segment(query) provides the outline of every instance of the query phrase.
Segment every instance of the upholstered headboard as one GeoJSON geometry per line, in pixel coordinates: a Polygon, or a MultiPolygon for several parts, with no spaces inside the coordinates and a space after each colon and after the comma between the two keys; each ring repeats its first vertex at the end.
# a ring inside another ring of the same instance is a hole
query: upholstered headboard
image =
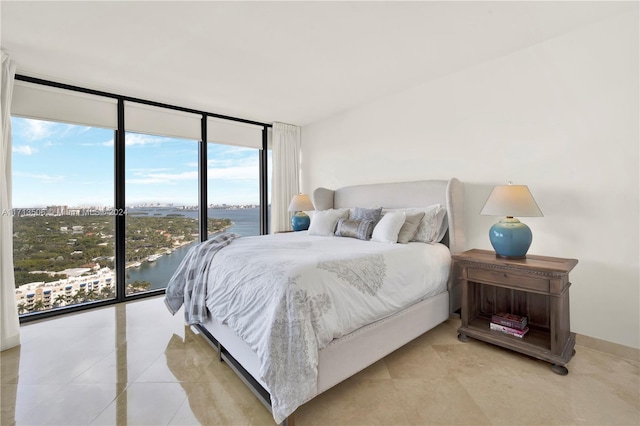
{"type": "MultiPolygon", "coordinates": [[[[427,207],[436,204],[441,204],[447,207],[448,230],[442,242],[448,246],[452,254],[456,254],[465,250],[464,188],[463,183],[455,178],[448,180],[430,180],[407,182],[373,184],[350,186],[334,190],[323,188],[318,188],[313,192],[312,200],[316,210],[323,210],[333,208],[373,207],[394,208],[427,207]]],[[[460,308],[461,298],[461,288],[456,278],[457,272],[452,269],[448,285],[450,296],[450,312],[455,312],[460,308]]]]}
{"type": "Polygon", "coordinates": [[[316,210],[323,210],[333,208],[373,207],[394,208],[426,207],[437,203],[446,206],[449,229],[443,241],[454,255],[465,250],[464,191],[464,184],[454,177],[450,180],[428,180],[407,182],[372,184],[349,186],[334,190],[323,188],[317,188],[313,193],[312,200],[316,210]]]}

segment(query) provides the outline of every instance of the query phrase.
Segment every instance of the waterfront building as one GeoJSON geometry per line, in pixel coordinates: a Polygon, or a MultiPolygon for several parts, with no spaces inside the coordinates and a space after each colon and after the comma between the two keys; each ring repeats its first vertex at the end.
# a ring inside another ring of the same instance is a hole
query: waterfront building
{"type": "Polygon", "coordinates": [[[17,288],[15,292],[15,297],[16,305],[20,311],[32,311],[36,309],[44,310],[59,306],[65,306],[74,302],[74,297],[80,290],[84,290],[84,296],[89,295],[91,291],[95,294],[100,295],[104,288],[113,289],[115,272],[108,268],[100,268],[100,264],[96,264],[93,268],[76,268],[63,271],[67,278],[62,278],[56,281],[48,282],[35,282],[22,285],[17,288]]]}

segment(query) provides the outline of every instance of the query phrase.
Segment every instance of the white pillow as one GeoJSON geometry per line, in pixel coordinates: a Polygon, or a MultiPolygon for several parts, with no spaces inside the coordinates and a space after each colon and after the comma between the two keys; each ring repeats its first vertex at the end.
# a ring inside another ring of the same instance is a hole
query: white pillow
{"type": "Polygon", "coordinates": [[[448,230],[448,222],[447,211],[445,207],[443,206],[442,205],[440,211],[437,213],[440,224],[438,234],[436,241],[437,242],[441,242],[443,239],[445,235],[448,230]]]}
{"type": "Polygon", "coordinates": [[[372,236],[371,240],[374,241],[389,243],[397,243],[398,239],[398,235],[405,221],[406,217],[405,213],[402,211],[396,211],[385,214],[375,227],[372,236]]]}
{"type": "Polygon", "coordinates": [[[339,219],[346,219],[349,214],[349,209],[328,209],[330,210],[314,211],[308,231],[308,235],[333,236],[339,219]]]}
{"type": "Polygon", "coordinates": [[[390,212],[403,211],[407,214],[412,214],[420,212],[424,212],[425,214],[422,219],[414,236],[410,241],[415,242],[422,242],[432,244],[439,242],[444,236],[448,228],[448,222],[446,218],[446,208],[440,204],[436,204],[431,206],[422,208],[390,209],[384,209],[383,212],[388,214],[390,212]]]}
{"type": "Polygon", "coordinates": [[[419,209],[419,211],[424,211],[425,215],[422,219],[417,231],[411,241],[425,242],[426,243],[433,244],[438,242],[443,238],[447,228],[447,223],[445,220],[446,210],[442,205],[438,204],[425,208],[427,209],[419,209]]]}
{"type": "Polygon", "coordinates": [[[398,238],[398,243],[407,244],[415,235],[423,217],[426,214],[423,212],[417,212],[415,213],[405,213],[406,217],[405,222],[402,227],[399,233],[398,238]]]}

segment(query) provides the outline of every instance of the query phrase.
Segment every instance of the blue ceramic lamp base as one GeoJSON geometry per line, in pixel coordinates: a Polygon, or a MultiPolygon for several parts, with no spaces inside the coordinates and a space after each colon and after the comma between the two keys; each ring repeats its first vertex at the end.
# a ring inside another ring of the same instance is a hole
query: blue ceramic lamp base
{"type": "Polygon", "coordinates": [[[302,212],[297,212],[292,218],[291,222],[293,231],[299,231],[308,230],[310,223],[310,218],[306,213],[302,212]]]}
{"type": "Polygon", "coordinates": [[[507,217],[502,219],[491,227],[489,233],[490,241],[498,257],[510,259],[521,259],[526,258],[526,254],[532,242],[532,233],[529,227],[515,218],[507,217]]]}

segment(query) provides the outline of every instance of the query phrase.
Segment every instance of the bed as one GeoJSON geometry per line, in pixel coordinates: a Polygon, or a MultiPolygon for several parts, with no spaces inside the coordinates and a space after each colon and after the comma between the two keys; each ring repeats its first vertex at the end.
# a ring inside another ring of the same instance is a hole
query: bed
{"type": "Polygon", "coordinates": [[[219,358],[227,363],[272,413],[276,423],[292,424],[297,407],[389,354],[447,319],[460,306],[460,291],[453,279],[451,255],[464,251],[463,183],[454,178],[449,180],[432,180],[351,186],[333,190],[318,188],[313,192],[314,214],[309,231],[240,238],[225,234],[201,244],[200,253],[190,252],[170,282],[165,302],[174,314],[184,302],[185,319],[217,349],[219,358]],[[408,230],[412,237],[404,236],[404,244],[388,244],[388,233],[396,238],[408,230]],[[381,217],[367,217],[377,211],[381,217]],[[430,243],[421,242],[426,234],[430,243]]]}

